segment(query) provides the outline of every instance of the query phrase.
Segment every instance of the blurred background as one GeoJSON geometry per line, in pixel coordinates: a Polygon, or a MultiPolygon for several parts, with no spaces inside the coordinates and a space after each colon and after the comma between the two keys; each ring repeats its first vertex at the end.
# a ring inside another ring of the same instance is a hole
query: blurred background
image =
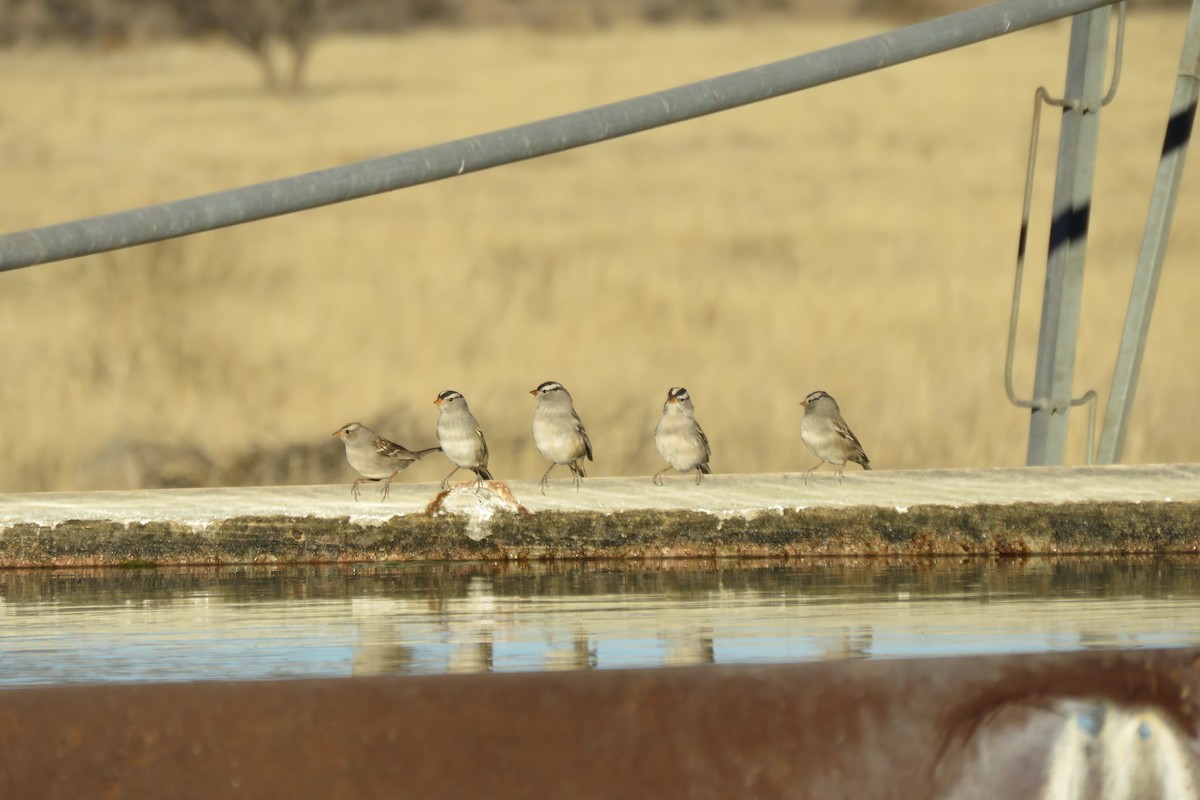
{"type": "MultiPolygon", "coordinates": [[[[669,386],[687,386],[712,443],[714,472],[805,470],[813,461],[798,439],[799,401],[816,388],[834,394],[877,469],[1023,465],[1029,414],[1005,401],[1003,366],[1033,93],[1040,84],[1062,94],[1070,23],[1064,22],[712,117],[522,164],[226,230],[1,275],[0,491],[346,482],[354,477],[331,431],[355,419],[412,448],[434,445],[438,392],[461,390],[487,433],[497,478],[537,478],[545,467],[529,436],[533,386],[554,378],[571,390],[597,453],[589,475],[646,475],[661,467],[651,436],[669,386]]],[[[7,232],[209,192],[389,154],[589,107],[854,40],[895,26],[975,5],[965,0],[594,0],[0,0],[0,231],[7,232]]],[[[1099,389],[1103,412],[1182,45],[1187,4],[1139,2],[1130,8],[1121,88],[1102,118],[1075,387],[1099,389]]],[[[1127,463],[1195,461],[1200,452],[1197,400],[1200,178],[1194,153],[1183,184],[1125,454],[1127,463]]],[[[1031,394],[1059,114],[1045,113],[1016,368],[1018,393],[1031,394]]],[[[407,471],[406,481],[438,481],[451,467],[438,456],[407,471]]],[[[1071,463],[1084,462],[1086,413],[1072,416],[1071,463]]]]}

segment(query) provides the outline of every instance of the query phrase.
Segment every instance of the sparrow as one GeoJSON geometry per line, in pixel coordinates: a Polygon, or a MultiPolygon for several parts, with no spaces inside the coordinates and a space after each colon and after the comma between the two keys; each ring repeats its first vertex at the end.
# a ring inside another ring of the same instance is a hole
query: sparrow
{"type": "Polygon", "coordinates": [[[469,409],[466,399],[458,391],[448,390],[440,393],[434,402],[440,410],[437,426],[437,435],[442,451],[451,462],[455,464],[455,468],[442,482],[443,491],[448,488],[451,477],[461,469],[468,469],[476,473],[475,487],[479,488],[483,482],[494,479],[488,469],[488,448],[481,428],[469,409]]]}
{"type": "Polygon", "coordinates": [[[681,386],[670,389],[663,407],[663,413],[654,433],[656,449],[669,466],[654,475],[653,480],[656,485],[663,485],[662,475],[671,469],[684,473],[696,470],[696,484],[700,483],[704,474],[712,474],[708,462],[711,454],[709,441],[694,416],[694,407],[687,390],[681,386]]]}
{"type": "Polygon", "coordinates": [[[579,463],[585,456],[589,460],[594,460],[590,439],[578,414],[574,409],[571,396],[561,384],[555,381],[547,381],[529,392],[537,398],[532,420],[532,431],[535,444],[540,453],[552,463],[539,482],[543,495],[549,482],[549,475],[554,466],[560,464],[568,465],[572,472],[577,492],[585,475],[584,467],[579,463]]]}
{"type": "Polygon", "coordinates": [[[352,495],[358,501],[360,484],[370,481],[384,481],[381,493],[381,501],[389,496],[391,482],[398,474],[426,455],[440,451],[442,447],[434,447],[413,452],[401,445],[379,436],[370,429],[358,422],[351,422],[331,434],[341,439],[345,446],[347,459],[351,466],[364,477],[355,480],[352,489],[352,495]]]}
{"type": "Polygon", "coordinates": [[[866,470],[871,470],[870,462],[859,441],[846,423],[834,398],[823,391],[814,391],[808,395],[801,404],[805,412],[800,424],[801,438],[810,451],[820,459],[817,464],[805,473],[805,482],[825,462],[838,466],[837,475],[841,483],[847,461],[852,461],[859,464],[866,470]]]}

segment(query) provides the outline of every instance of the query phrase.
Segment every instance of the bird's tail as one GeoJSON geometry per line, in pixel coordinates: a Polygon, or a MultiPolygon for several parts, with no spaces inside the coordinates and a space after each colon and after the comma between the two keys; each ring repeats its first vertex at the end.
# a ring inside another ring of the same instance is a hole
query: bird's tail
{"type": "Polygon", "coordinates": [[[415,456],[419,459],[427,455],[442,451],[442,448],[439,446],[435,446],[435,447],[423,449],[415,452],[415,456]]]}
{"type": "Polygon", "coordinates": [[[492,475],[486,466],[474,468],[473,470],[481,480],[488,481],[494,480],[492,475]]]}
{"type": "Polygon", "coordinates": [[[872,470],[868,457],[861,451],[851,459],[862,466],[864,470],[872,470]]]}
{"type": "Polygon", "coordinates": [[[704,474],[712,474],[711,468],[707,462],[700,465],[699,468],[700,472],[704,474]]]}

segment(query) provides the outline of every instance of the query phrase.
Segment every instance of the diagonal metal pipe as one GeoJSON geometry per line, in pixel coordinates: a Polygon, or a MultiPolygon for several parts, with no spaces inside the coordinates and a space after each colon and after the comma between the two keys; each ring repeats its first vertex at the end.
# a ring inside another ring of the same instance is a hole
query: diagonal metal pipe
{"type": "Polygon", "coordinates": [[[206,195],[17,232],[0,235],[0,272],[187,235],[396,190],[586,145],[788,94],[985,40],[1111,4],[1114,0],[1005,0],[842,45],[718,77],[561,116],[389,156],[206,195]]]}
{"type": "Polygon", "coordinates": [[[1116,363],[1098,451],[1098,463],[1111,464],[1121,460],[1162,267],[1200,97],[1200,0],[1194,0],[1184,41],[1177,81],[1168,117],[1163,146],[1116,363]]]}

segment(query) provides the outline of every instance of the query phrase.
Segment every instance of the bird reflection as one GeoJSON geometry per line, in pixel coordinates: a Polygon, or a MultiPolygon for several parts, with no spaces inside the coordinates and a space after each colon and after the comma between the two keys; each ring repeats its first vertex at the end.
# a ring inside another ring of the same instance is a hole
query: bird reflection
{"type": "Polygon", "coordinates": [[[545,651],[543,657],[543,668],[547,670],[568,670],[573,669],[586,670],[595,669],[598,664],[598,653],[589,635],[582,625],[577,625],[570,645],[565,647],[548,647],[545,651]]]}
{"type": "Polygon", "coordinates": [[[847,626],[842,628],[842,633],[840,639],[830,639],[825,644],[822,658],[826,660],[853,659],[866,659],[871,657],[871,652],[874,636],[874,630],[872,626],[861,626],[851,627],[847,626]]]}
{"type": "Polygon", "coordinates": [[[492,672],[494,668],[494,646],[491,633],[487,629],[479,632],[479,638],[473,641],[459,643],[452,648],[447,669],[447,673],[469,673],[492,672]]]}
{"type": "Polygon", "coordinates": [[[710,627],[705,626],[685,628],[680,630],[671,630],[659,634],[660,640],[665,641],[666,647],[662,661],[663,666],[678,666],[716,663],[713,635],[710,627]]]}

